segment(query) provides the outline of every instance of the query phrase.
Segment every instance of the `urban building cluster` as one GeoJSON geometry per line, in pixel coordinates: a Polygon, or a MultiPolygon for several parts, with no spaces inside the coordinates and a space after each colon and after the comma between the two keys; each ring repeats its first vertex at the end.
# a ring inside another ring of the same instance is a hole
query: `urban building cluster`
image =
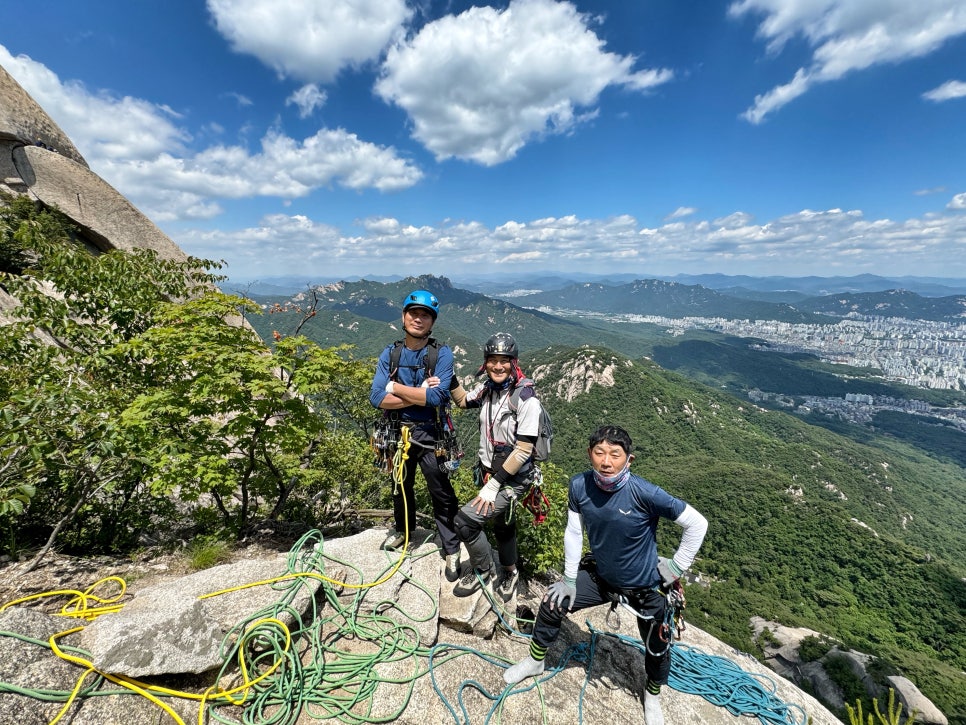
{"type": "Polygon", "coordinates": [[[656,316],[620,315],[621,320],[662,325],[672,334],[679,334],[688,329],[706,329],[743,337],[758,338],[765,341],[767,350],[779,352],[809,352],[826,361],[879,369],[885,379],[917,387],[933,389],[966,390],[966,322],[958,324],[949,322],[880,317],[850,318],[824,324],[805,324],[781,322],[772,320],[731,320],[720,318],[691,317],[676,319],[656,316]]]}

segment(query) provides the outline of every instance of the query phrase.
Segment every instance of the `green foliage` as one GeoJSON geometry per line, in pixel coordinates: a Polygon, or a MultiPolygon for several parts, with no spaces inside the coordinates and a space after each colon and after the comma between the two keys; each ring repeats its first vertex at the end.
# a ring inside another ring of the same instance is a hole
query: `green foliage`
{"type": "Polygon", "coordinates": [[[200,536],[193,540],[186,549],[186,554],[189,566],[196,571],[207,569],[226,562],[230,559],[231,547],[227,541],[216,537],[200,536]]]}
{"type": "Polygon", "coordinates": [[[562,570],[563,562],[563,539],[562,532],[566,525],[568,502],[568,488],[569,478],[562,469],[548,461],[540,464],[543,480],[541,488],[543,493],[550,501],[548,515],[542,524],[536,524],[532,515],[527,509],[518,503],[516,509],[519,550],[523,559],[524,569],[531,574],[541,573],[551,569],[562,570]]]}
{"type": "Polygon", "coordinates": [[[0,273],[20,274],[29,263],[28,254],[21,239],[31,224],[42,226],[49,223],[49,217],[39,213],[31,200],[27,197],[14,197],[4,192],[0,192],[0,273]]]}
{"type": "Polygon", "coordinates": [[[865,688],[861,680],[852,669],[846,658],[840,655],[830,655],[823,661],[823,668],[829,677],[839,688],[843,694],[843,698],[846,702],[859,701],[866,697],[865,688]]]}
{"type": "MultiPolygon", "coordinates": [[[[899,725],[903,707],[901,703],[895,703],[895,690],[890,688],[889,693],[888,705],[885,713],[880,711],[877,699],[873,699],[871,708],[874,712],[876,718],[874,721],[872,713],[867,714],[866,719],[863,719],[863,705],[861,700],[857,698],[855,709],[846,703],[846,708],[849,719],[851,725],[899,725]]],[[[914,725],[917,712],[913,711],[904,722],[908,725],[914,725]]]]}
{"type": "Polygon", "coordinates": [[[809,635],[802,639],[798,649],[798,653],[802,662],[810,662],[818,660],[825,656],[829,652],[834,644],[826,638],[809,635]]]}
{"type": "Polygon", "coordinates": [[[144,250],[93,255],[74,241],[68,223],[57,214],[21,205],[2,219],[28,252],[31,263],[21,275],[3,274],[2,285],[20,301],[0,343],[3,366],[0,447],[5,462],[0,471],[0,505],[7,516],[17,516],[17,531],[56,535],[63,546],[76,550],[124,549],[135,544],[142,532],[162,530],[172,535],[191,522],[184,514],[210,527],[214,521],[198,509],[217,511],[217,526],[242,536],[256,522],[295,514],[309,526],[377,487],[365,443],[370,362],[349,360],[346,350],[325,349],[297,334],[279,339],[272,351],[241,322],[240,312],[250,316],[258,311],[251,302],[215,290],[214,263],[198,260],[170,261],[144,250]]]}
{"type": "Polygon", "coordinates": [[[73,528],[63,538],[109,547],[136,538],[158,507],[144,495],[141,479],[143,464],[135,453],[136,443],[119,422],[119,414],[131,392],[139,387],[138,371],[113,358],[115,347],[141,334],[152,322],[156,309],[169,298],[181,297],[214,280],[193,262],[178,263],[158,260],[151,253],[91,255],[76,242],[68,221],[55,212],[39,210],[18,200],[0,218],[0,237],[15,236],[31,261],[21,275],[3,273],[0,284],[20,301],[0,341],[0,356],[5,372],[0,388],[3,395],[0,451],[7,462],[0,476],[4,502],[16,512],[28,497],[31,505],[19,516],[21,528],[54,531],[71,519],[73,528]]]}
{"type": "Polygon", "coordinates": [[[966,467],[966,433],[956,428],[947,422],[932,418],[895,411],[878,411],[873,419],[872,426],[877,433],[892,435],[940,458],[948,459],[960,466],[966,467]]]}

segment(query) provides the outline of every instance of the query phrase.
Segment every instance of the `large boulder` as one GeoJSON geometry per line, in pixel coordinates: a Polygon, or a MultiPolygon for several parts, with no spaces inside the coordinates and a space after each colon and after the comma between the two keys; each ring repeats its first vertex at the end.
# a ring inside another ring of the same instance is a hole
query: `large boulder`
{"type": "Polygon", "coordinates": [[[6,140],[35,146],[40,141],[45,147],[85,167],[89,165],[63,130],[55,123],[41,107],[4,68],[0,65],[0,145],[6,140]]]}
{"type": "Polygon", "coordinates": [[[90,169],[86,161],[63,131],[7,71],[0,67],[0,190],[19,195],[25,194],[48,207],[57,208],[79,228],[81,238],[94,249],[102,252],[114,249],[131,250],[141,248],[152,249],[165,259],[184,260],[187,255],[149,219],[120,193],[90,169]]]}

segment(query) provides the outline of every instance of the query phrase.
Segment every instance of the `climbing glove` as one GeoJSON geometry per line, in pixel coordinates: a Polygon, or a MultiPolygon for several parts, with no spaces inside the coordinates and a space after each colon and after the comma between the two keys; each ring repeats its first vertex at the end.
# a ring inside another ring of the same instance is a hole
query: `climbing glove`
{"type": "Polygon", "coordinates": [[[672,587],[677,580],[682,576],[683,570],[676,564],[672,558],[658,557],[659,561],[658,566],[658,571],[663,581],[664,587],[668,588],[672,587]]]}
{"type": "Polygon", "coordinates": [[[576,596],[576,579],[565,576],[562,580],[550,585],[544,598],[550,603],[551,609],[555,606],[559,609],[572,606],[576,596]]]}

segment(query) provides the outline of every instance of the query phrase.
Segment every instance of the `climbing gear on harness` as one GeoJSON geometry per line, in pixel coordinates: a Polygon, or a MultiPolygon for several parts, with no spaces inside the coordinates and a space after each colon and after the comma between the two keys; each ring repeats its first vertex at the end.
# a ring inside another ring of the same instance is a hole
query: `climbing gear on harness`
{"type": "Polygon", "coordinates": [[[441,466],[448,474],[452,474],[459,468],[464,455],[463,449],[452,420],[447,410],[440,414],[441,441],[437,446],[436,456],[442,460],[441,466]]]}
{"type": "Polygon", "coordinates": [[[679,641],[686,628],[684,613],[686,602],[683,583],[679,578],[666,593],[667,601],[665,613],[665,624],[662,628],[662,639],[669,642],[671,637],[679,641]],[[668,636],[664,638],[665,630],[668,636]]]}
{"type": "Polygon", "coordinates": [[[385,410],[383,415],[374,422],[370,440],[370,446],[374,454],[373,465],[386,474],[392,474],[392,463],[400,438],[400,425],[399,418],[385,410]]]}
{"type": "Polygon", "coordinates": [[[533,525],[543,524],[550,512],[550,500],[542,489],[543,478],[542,472],[538,467],[534,467],[534,470],[530,489],[522,502],[523,506],[533,514],[533,525]]]}

